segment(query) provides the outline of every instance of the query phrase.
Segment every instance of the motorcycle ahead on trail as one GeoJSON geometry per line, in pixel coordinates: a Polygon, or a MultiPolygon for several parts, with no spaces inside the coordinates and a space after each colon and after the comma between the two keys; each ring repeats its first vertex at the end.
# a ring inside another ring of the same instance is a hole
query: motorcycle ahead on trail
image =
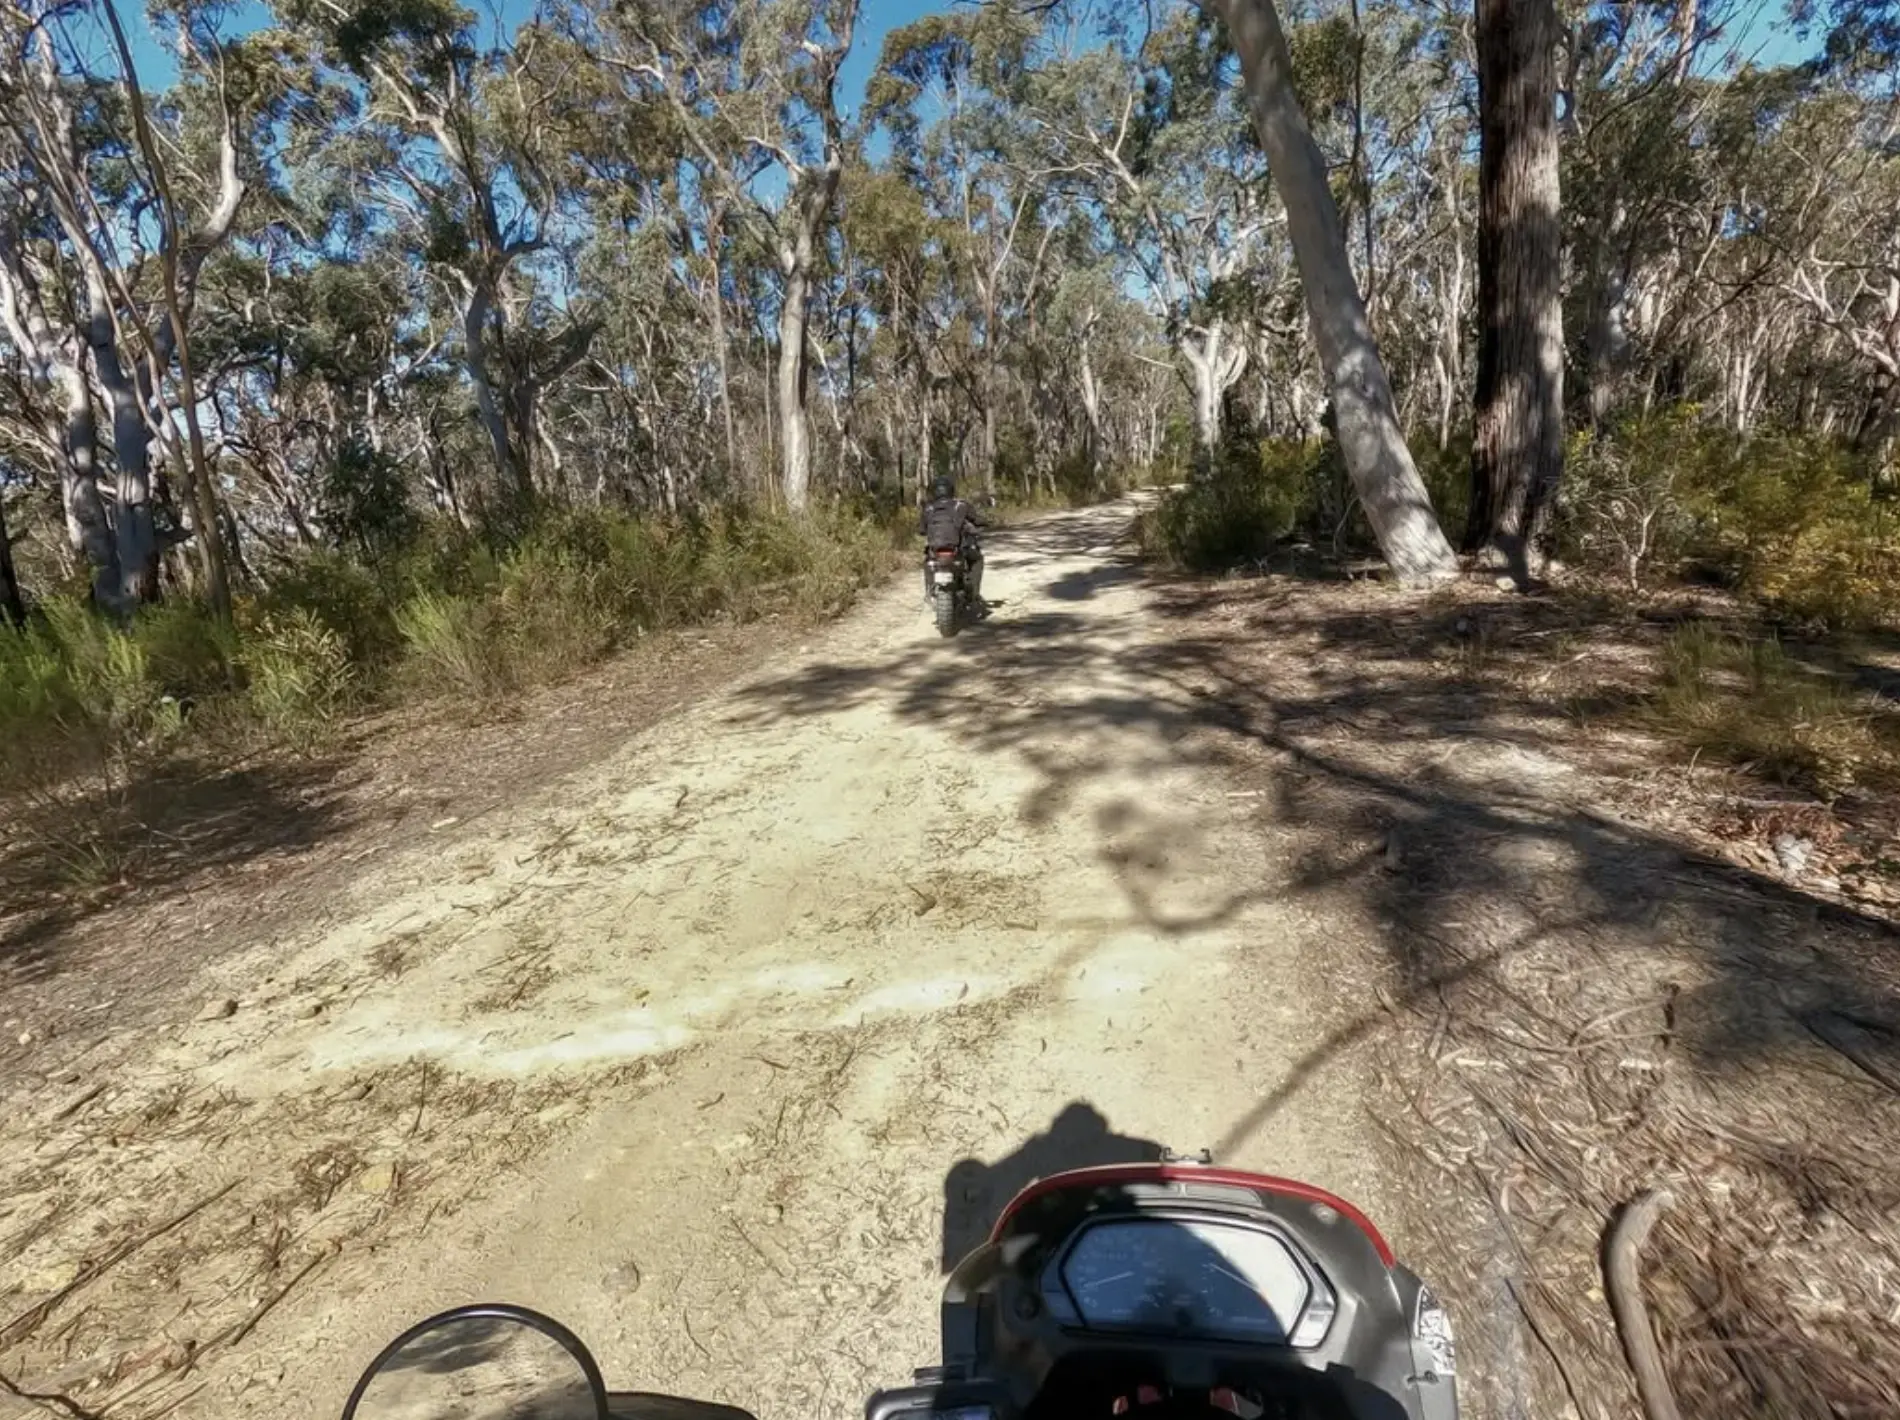
{"type": "Polygon", "coordinates": [[[964,547],[926,548],[925,565],[932,584],[932,608],[937,629],[944,638],[954,637],[962,626],[978,618],[969,586],[969,560],[964,547]]]}
{"type": "MultiPolygon", "coordinates": [[[[917,1371],[911,1386],[875,1392],[866,1403],[866,1420],[1217,1420],[1216,1411],[1249,1420],[1457,1420],[1454,1354],[1447,1315],[1426,1286],[1398,1261],[1375,1226],[1349,1202],[1302,1182],[1172,1160],[1073,1170],[1031,1183],[1008,1204],[987,1240],[953,1269],[941,1299],[941,1364],[917,1371]]],[[[486,1305],[456,1309],[413,1326],[378,1356],[348,1397],[343,1420],[752,1420],[733,1407],[647,1393],[609,1392],[594,1357],[558,1322],[521,1307],[486,1305]]]]}

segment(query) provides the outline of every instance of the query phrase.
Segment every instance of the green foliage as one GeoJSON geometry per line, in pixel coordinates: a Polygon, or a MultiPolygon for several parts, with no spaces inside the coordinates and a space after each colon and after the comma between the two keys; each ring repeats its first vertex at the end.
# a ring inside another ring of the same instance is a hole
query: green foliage
{"type": "Polygon", "coordinates": [[[487,606],[475,598],[426,589],[416,593],[395,610],[394,620],[406,652],[404,669],[413,688],[424,693],[448,694],[482,702],[514,688],[507,664],[496,654],[496,640],[487,606]]]}
{"type": "Polygon", "coordinates": [[[353,698],[356,679],[345,641],[310,608],[298,607],[265,618],[244,642],[240,659],[246,676],[245,705],[259,727],[290,743],[306,744],[316,739],[344,713],[353,698]]]}
{"type": "Polygon", "coordinates": [[[1629,421],[1601,438],[1578,438],[1570,454],[1561,534],[1565,552],[1586,564],[1612,567],[1635,584],[1651,569],[1673,572],[1697,563],[1780,614],[1837,628],[1890,624],[1900,618],[1900,507],[1876,495],[1868,472],[1850,450],[1821,437],[1772,432],[1742,438],[1701,421],[1695,408],[1686,406],[1629,421]]]}
{"type": "Polygon", "coordinates": [[[153,619],[157,658],[148,652],[144,622],[125,630],[99,616],[79,599],[52,599],[43,603],[25,631],[0,629],[0,785],[15,787],[92,769],[123,754],[151,750],[171,740],[183,726],[182,704],[167,686],[167,678],[189,679],[213,664],[205,650],[216,638],[187,631],[174,616],[153,619]]]}
{"type": "Polygon", "coordinates": [[[394,620],[390,579],[338,553],[320,550],[301,559],[277,575],[253,608],[240,608],[240,627],[249,616],[265,622],[295,612],[307,612],[340,641],[350,662],[373,674],[382,670],[399,654],[401,642],[394,620]]]}
{"type": "Polygon", "coordinates": [[[345,439],[325,473],[320,500],[322,524],[339,548],[355,550],[372,557],[392,551],[412,541],[417,529],[417,515],[411,506],[402,468],[394,459],[362,438],[345,439]]]}
{"type": "Polygon", "coordinates": [[[1704,555],[1732,574],[1741,589],[1789,615],[1835,627],[1859,627],[1900,620],[1900,512],[1890,500],[1875,500],[1867,478],[1841,448],[1811,437],[1756,439],[1734,450],[1713,472],[1723,475],[1713,486],[1699,481],[1692,497],[1704,555]]]}
{"type": "Polygon", "coordinates": [[[133,624],[133,634],[144,658],[146,680],[162,694],[183,701],[214,696],[230,691],[239,682],[240,639],[233,626],[206,615],[198,604],[183,601],[158,604],[142,612],[133,624]]]}
{"type": "Polygon", "coordinates": [[[548,515],[510,542],[443,528],[372,568],[330,551],[311,554],[281,572],[262,595],[240,601],[235,624],[221,623],[196,603],[178,601],[150,608],[124,627],[97,615],[80,599],[49,599],[23,632],[0,627],[0,787],[21,788],[233,730],[306,747],[357,706],[400,695],[458,698],[484,704],[584,668],[652,631],[720,618],[744,620],[777,614],[803,620],[830,615],[892,563],[892,526],[851,510],[818,511],[805,519],[732,509],[693,520],[641,517],[600,509],[548,515]]]}
{"type": "Polygon", "coordinates": [[[1664,648],[1662,687],[1649,711],[1658,728],[1696,750],[1730,763],[1746,764],[1781,781],[1830,799],[1862,783],[1900,773],[1900,729],[1891,713],[1879,718],[1846,683],[1798,663],[1778,641],[1740,638],[1694,624],[1675,633],[1664,648]]]}
{"type": "Polygon", "coordinates": [[[1167,565],[1192,570],[1217,570],[1265,558],[1277,544],[1296,534],[1331,536],[1340,516],[1331,511],[1339,504],[1342,477],[1335,448],[1327,441],[1268,440],[1256,442],[1231,438],[1215,457],[1142,519],[1138,533],[1145,554],[1167,565]]]}

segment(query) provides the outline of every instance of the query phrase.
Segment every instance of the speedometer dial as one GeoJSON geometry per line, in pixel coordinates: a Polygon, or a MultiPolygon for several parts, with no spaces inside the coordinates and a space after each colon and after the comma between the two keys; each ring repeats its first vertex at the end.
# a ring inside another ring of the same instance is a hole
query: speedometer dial
{"type": "Polygon", "coordinates": [[[1061,1266],[1061,1277],[1083,1323],[1093,1328],[1128,1329],[1285,1345],[1313,1293],[1307,1274],[1282,1240],[1265,1230],[1197,1220],[1147,1218],[1098,1223],[1080,1233],[1061,1266]]]}

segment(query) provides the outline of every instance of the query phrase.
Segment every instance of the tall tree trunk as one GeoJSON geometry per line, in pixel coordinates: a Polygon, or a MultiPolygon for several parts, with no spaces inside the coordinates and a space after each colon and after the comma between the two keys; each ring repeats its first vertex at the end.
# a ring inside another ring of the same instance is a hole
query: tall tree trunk
{"type": "Polygon", "coordinates": [[[1092,355],[1092,317],[1082,333],[1079,343],[1079,378],[1086,422],[1086,455],[1090,470],[1092,488],[1098,492],[1103,488],[1104,446],[1105,442],[1102,424],[1102,390],[1094,371],[1092,355]]]}
{"type": "Polygon", "coordinates": [[[722,267],[718,246],[720,236],[716,228],[708,236],[708,247],[712,261],[711,290],[712,335],[717,361],[719,398],[722,415],[728,479],[735,480],[739,477],[735,419],[731,396],[730,345],[725,324],[722,267]]]}
{"type": "Polygon", "coordinates": [[[1608,222],[1601,225],[1594,244],[1589,321],[1584,334],[1588,416],[1592,428],[1600,428],[1609,420],[1624,396],[1633,349],[1630,331],[1630,271],[1626,236],[1628,214],[1621,198],[1614,200],[1608,222]]]}
{"type": "Polygon", "coordinates": [[[510,437],[508,419],[498,400],[488,368],[486,328],[492,301],[491,293],[481,284],[465,277],[466,295],[463,312],[464,366],[476,399],[478,416],[489,441],[491,454],[505,495],[525,504],[532,493],[525,472],[510,437]]]}
{"type": "Polygon", "coordinates": [[[97,422],[85,374],[76,362],[63,362],[57,369],[62,398],[63,437],[62,504],[71,543],[93,569],[93,599],[99,606],[124,614],[133,608],[122,600],[122,583],[114,537],[99,486],[97,464],[97,422]]]}
{"type": "Polygon", "coordinates": [[[1438,446],[1441,452],[1449,448],[1458,392],[1463,386],[1463,317],[1465,308],[1466,252],[1458,184],[1463,164],[1455,158],[1449,164],[1444,180],[1449,227],[1450,263],[1443,294],[1439,348],[1434,354],[1434,367],[1441,372],[1441,399],[1438,430],[1438,446]]]}
{"type": "Polygon", "coordinates": [[[1240,57],[1250,106],[1263,149],[1285,201],[1290,236],[1300,273],[1320,361],[1329,385],[1342,453],[1358,496],[1385,557],[1402,583],[1419,584],[1448,578],[1456,573],[1456,560],[1432,509],[1430,498],[1399,427],[1391,389],[1351,270],[1342,224],[1328,184],[1326,164],[1312,136],[1295,93],[1285,35],[1270,0],[1198,0],[1202,7],[1224,19],[1240,57]]]}
{"type": "Polygon", "coordinates": [[[1480,346],[1475,407],[1472,502],[1465,539],[1466,551],[1497,550],[1521,586],[1531,579],[1547,514],[1561,478],[1564,452],[1560,202],[1554,56],[1558,30],[1554,0],[1477,0],[1481,146],[1479,230],[1480,346]]]}
{"type": "Polygon", "coordinates": [[[786,276],[780,315],[777,379],[781,437],[781,482],[787,510],[798,515],[808,508],[811,472],[809,423],[806,399],[808,362],[807,331],[809,316],[809,272],[804,263],[795,263],[786,276]]]}
{"type": "MultiPolygon", "coordinates": [[[[203,441],[186,315],[196,277],[196,257],[189,274],[181,273],[181,252],[184,236],[163,163],[148,122],[143,92],[113,0],[106,0],[102,7],[118,50],[137,143],[158,201],[161,230],[160,264],[164,316],[155,346],[161,356],[152,364],[153,397],[162,409],[161,383],[165,367],[174,355],[178,363],[180,408],[187,432],[187,465],[199,558],[207,597],[218,617],[228,620],[233,612],[219,502],[203,441]]],[[[227,232],[245,187],[236,177],[234,149],[228,112],[221,144],[220,202],[205,234],[227,232]]],[[[131,579],[136,569],[122,566],[121,575],[131,579]]],[[[134,484],[150,482],[142,476],[134,484]]]]}
{"type": "Polygon", "coordinates": [[[4,494],[0,492],[0,619],[17,627],[25,624],[25,605],[15,568],[11,539],[5,516],[4,494]]]}
{"type": "Polygon", "coordinates": [[[95,277],[88,276],[90,310],[87,320],[87,337],[99,382],[110,410],[114,461],[117,472],[111,525],[114,538],[117,584],[114,603],[127,609],[152,600],[157,596],[158,552],[151,499],[150,430],[146,395],[124,368],[118,352],[116,331],[107,294],[95,277]]]}
{"type": "Polygon", "coordinates": [[[1245,371],[1248,355],[1244,342],[1230,341],[1224,321],[1215,320],[1197,337],[1183,338],[1180,348],[1193,376],[1196,431],[1200,443],[1211,459],[1221,439],[1224,397],[1245,371]]]}

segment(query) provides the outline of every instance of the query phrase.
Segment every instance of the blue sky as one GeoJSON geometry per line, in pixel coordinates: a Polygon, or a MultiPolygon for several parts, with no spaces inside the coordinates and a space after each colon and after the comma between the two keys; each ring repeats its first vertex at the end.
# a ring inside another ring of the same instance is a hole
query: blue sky
{"type": "MultiPolygon", "coordinates": [[[[847,103],[855,110],[887,34],[927,14],[951,11],[951,0],[863,0],[855,45],[842,74],[847,103]]],[[[1797,62],[1813,52],[1815,45],[1798,37],[1787,23],[1781,0],[1740,0],[1734,38],[1743,53],[1763,65],[1797,62]]],[[[126,23],[141,77],[149,87],[163,87],[175,73],[171,59],[146,25],[142,0],[119,0],[122,19],[126,23]]],[[[479,14],[485,15],[498,40],[533,12],[536,0],[463,0],[479,14]]],[[[232,29],[245,29],[267,22],[269,10],[257,0],[240,0],[233,10],[232,29]]]]}
{"type": "MultiPolygon", "coordinates": [[[[949,11],[954,7],[945,0],[863,0],[854,46],[842,73],[847,100],[855,110],[888,33],[928,14],[949,11]]],[[[141,78],[148,86],[163,87],[175,74],[174,62],[146,24],[142,0],[119,0],[122,21],[126,24],[141,78]]],[[[534,12],[535,0],[462,0],[485,19],[484,25],[505,36],[534,12]]],[[[233,10],[231,28],[237,30],[259,27],[268,21],[268,8],[256,0],[242,0],[233,10]]]]}

